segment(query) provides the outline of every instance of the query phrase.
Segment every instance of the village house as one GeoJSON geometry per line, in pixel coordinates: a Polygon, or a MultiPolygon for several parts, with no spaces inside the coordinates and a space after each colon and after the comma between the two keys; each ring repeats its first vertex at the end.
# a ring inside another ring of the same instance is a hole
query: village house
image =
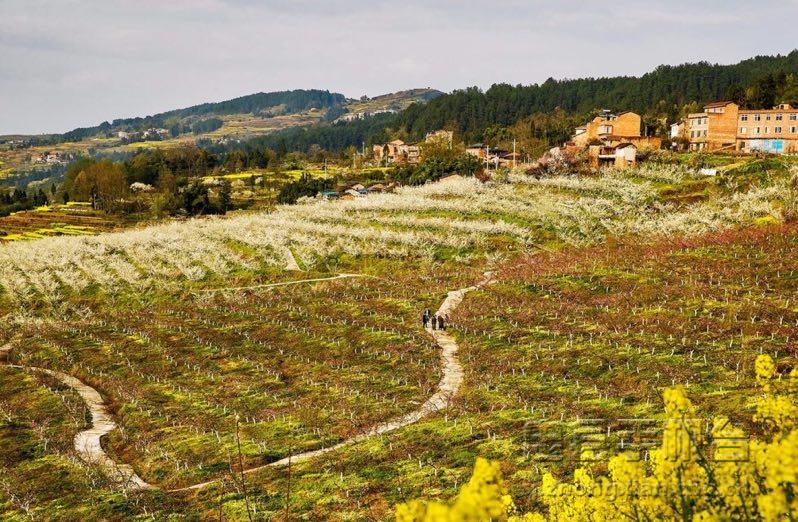
{"type": "Polygon", "coordinates": [[[513,168],[522,162],[522,154],[515,152],[510,152],[496,148],[491,148],[487,145],[482,143],[477,143],[466,146],[466,153],[471,155],[490,166],[494,168],[504,167],[509,168],[513,168]]]}
{"type": "Polygon", "coordinates": [[[689,150],[696,151],[712,151],[735,150],[739,106],[731,101],[717,101],[705,105],[701,113],[689,113],[685,121],[685,136],[689,141],[689,150]]]}
{"type": "Polygon", "coordinates": [[[168,129],[156,128],[150,128],[145,131],[142,136],[144,140],[153,139],[159,139],[167,137],[169,133],[168,129]]]}
{"type": "Polygon", "coordinates": [[[566,149],[577,150],[584,150],[591,146],[599,146],[612,147],[623,144],[634,144],[636,149],[647,148],[659,149],[661,145],[661,139],[657,137],[643,136],[641,132],[642,126],[642,117],[634,112],[624,112],[617,115],[608,110],[604,110],[601,115],[596,117],[585,125],[575,129],[573,137],[566,145],[566,149]]]}
{"type": "Polygon", "coordinates": [[[661,148],[661,138],[642,135],[642,117],[634,112],[624,112],[617,115],[605,109],[601,114],[585,125],[575,129],[574,134],[570,141],[566,143],[564,149],[571,152],[587,151],[590,163],[593,168],[612,167],[621,169],[635,166],[637,161],[637,151],[644,148],[653,149],[661,148]]]}
{"type": "Polygon", "coordinates": [[[391,164],[396,163],[407,163],[414,164],[420,162],[420,146],[413,144],[407,144],[401,140],[394,140],[386,144],[380,145],[374,145],[373,149],[374,159],[381,163],[391,164]]]}
{"type": "Polygon", "coordinates": [[[610,144],[590,145],[588,148],[588,156],[590,160],[591,168],[613,167],[619,169],[623,169],[636,166],[636,162],[637,146],[632,143],[627,142],[612,145],[610,144]]]}
{"type": "Polygon", "coordinates": [[[685,122],[681,121],[671,124],[670,129],[669,136],[671,140],[676,140],[685,137],[685,122]]]}
{"type": "Polygon", "coordinates": [[[726,100],[705,105],[703,113],[690,113],[685,120],[676,125],[682,125],[683,135],[689,142],[688,149],[694,151],[734,151],[748,153],[752,152],[785,153],[798,153],[798,109],[785,102],[771,109],[740,109],[737,104],[726,100]]]}
{"type": "Polygon", "coordinates": [[[765,110],[739,110],[735,150],[742,152],[766,152],[778,154],[785,153],[798,153],[798,108],[794,108],[789,104],[783,103],[771,109],[765,110]]]}
{"type": "Polygon", "coordinates": [[[471,144],[466,147],[466,153],[467,153],[481,160],[485,159],[488,153],[488,148],[486,144],[480,143],[474,143],[476,144],[471,144]]]}
{"type": "Polygon", "coordinates": [[[38,164],[44,163],[49,164],[59,164],[64,163],[73,156],[66,154],[62,156],[60,153],[54,152],[46,152],[48,153],[36,154],[31,155],[30,160],[31,163],[38,164]]]}
{"type": "Polygon", "coordinates": [[[640,116],[631,112],[626,112],[616,115],[605,109],[601,116],[596,117],[586,125],[576,128],[572,141],[574,145],[581,148],[585,148],[592,142],[599,141],[603,141],[610,137],[625,138],[640,137],[641,134],[640,129],[642,124],[642,120],[640,116]]]}
{"type": "MultiPolygon", "coordinates": [[[[421,162],[421,146],[417,144],[408,144],[401,140],[397,139],[385,144],[373,145],[373,151],[374,159],[381,163],[389,164],[398,163],[403,163],[416,164],[421,162]]],[[[453,131],[439,130],[437,131],[426,133],[425,142],[440,141],[449,143],[451,145],[453,141],[453,131]]]]}

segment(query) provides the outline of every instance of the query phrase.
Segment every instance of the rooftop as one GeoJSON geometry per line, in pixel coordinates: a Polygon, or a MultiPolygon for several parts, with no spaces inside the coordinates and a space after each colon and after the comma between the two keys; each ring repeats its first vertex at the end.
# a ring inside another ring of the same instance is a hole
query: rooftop
{"type": "Polygon", "coordinates": [[[734,103],[734,102],[726,100],[723,101],[716,101],[710,102],[704,105],[705,110],[706,109],[711,108],[724,107],[730,104],[734,103]]]}

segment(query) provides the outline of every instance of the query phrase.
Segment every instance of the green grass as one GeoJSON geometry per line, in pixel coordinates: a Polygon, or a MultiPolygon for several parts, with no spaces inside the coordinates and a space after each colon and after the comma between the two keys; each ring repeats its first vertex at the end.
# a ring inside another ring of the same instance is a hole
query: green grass
{"type": "MultiPolygon", "coordinates": [[[[240,420],[241,458],[248,469],[302,450],[324,447],[414,409],[429,396],[440,378],[439,351],[420,327],[420,310],[438,307],[449,290],[471,286],[491,269],[497,282],[467,296],[449,326],[457,340],[466,381],[449,408],[408,427],[323,456],[285,469],[266,469],[247,476],[248,501],[264,519],[391,520],[395,504],[414,498],[450,498],[469,476],[476,456],[500,460],[519,506],[530,510],[541,475],[547,468],[562,476],[574,467],[580,420],[659,416],[661,387],[686,382],[702,412],[730,414],[738,423],[750,418],[751,363],[760,350],[774,351],[781,366],[790,364],[798,319],[798,229],[756,212],[720,226],[757,222],[763,226],[689,239],[613,236],[611,231],[640,218],[698,208],[749,188],[784,182],[791,172],[766,164],[714,177],[635,171],[616,177],[559,180],[556,186],[527,183],[495,186],[505,199],[480,207],[471,194],[434,196],[422,207],[384,205],[327,215],[334,203],[300,215],[324,241],[328,226],[346,226],[329,235],[363,246],[363,234],[421,232],[447,239],[465,236],[454,221],[520,225],[529,241],[504,230],[487,232],[477,240],[432,245],[429,256],[400,251],[388,239],[373,251],[324,250],[299,240],[289,244],[307,271],[293,274],[263,260],[264,249],[245,235],[220,240],[214,252],[246,263],[193,280],[137,262],[149,284],[139,286],[90,280],[85,288],[65,285],[62,272],[24,274],[32,280],[24,315],[1,293],[0,307],[10,320],[0,324],[0,341],[17,336],[11,361],[69,372],[100,390],[121,427],[103,441],[112,457],[132,465],[143,478],[166,489],[218,478],[220,482],[200,492],[176,495],[157,490],[123,496],[70,456],[70,441],[79,427],[43,386],[18,370],[0,368],[0,398],[26,428],[8,435],[3,450],[17,458],[3,470],[10,481],[25,485],[34,518],[191,518],[246,518],[243,494],[229,470],[237,466],[236,417],[240,420]],[[228,292],[207,291],[323,277],[342,272],[366,274],[372,277],[228,292]],[[563,462],[544,462],[536,436],[562,436],[569,446],[563,462]],[[49,417],[58,450],[45,451],[32,426],[49,417]],[[754,182],[728,186],[725,179],[748,176],[754,182]],[[430,202],[462,202],[460,212],[430,202]],[[46,294],[48,282],[59,287],[58,299],[46,294]],[[49,491],[45,473],[54,473],[58,480],[49,491]],[[557,249],[550,254],[536,250],[535,243],[557,249]]],[[[12,517],[24,517],[24,508],[0,488],[1,511],[12,517]]],[[[126,246],[118,244],[76,260],[88,275],[92,256],[111,256],[126,246]]],[[[166,269],[177,253],[155,251],[166,269]]],[[[203,258],[184,258],[181,262],[203,264],[203,258]]]]}

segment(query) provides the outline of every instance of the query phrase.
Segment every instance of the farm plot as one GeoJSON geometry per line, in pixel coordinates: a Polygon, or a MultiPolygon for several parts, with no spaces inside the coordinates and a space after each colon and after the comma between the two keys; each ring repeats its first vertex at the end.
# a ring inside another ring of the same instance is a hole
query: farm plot
{"type": "Polygon", "coordinates": [[[77,464],[73,449],[72,439],[77,432],[84,428],[86,415],[84,404],[74,393],[54,379],[47,376],[0,365],[0,445],[3,449],[0,455],[0,496],[8,510],[17,510],[22,514],[39,503],[59,499],[64,502],[80,503],[80,495],[70,493],[89,489],[93,481],[102,480],[101,475],[94,470],[77,464]]]}
{"type": "MultiPolygon", "coordinates": [[[[719,300],[725,292],[763,306],[759,293],[731,294],[734,284],[697,284],[704,260],[657,259],[663,265],[645,265],[635,249],[657,251],[663,246],[580,249],[615,236],[653,241],[784,219],[793,194],[784,178],[732,192],[680,169],[638,170],[587,178],[559,177],[484,184],[471,180],[436,184],[342,202],[316,202],[222,219],[204,219],[82,238],[52,238],[0,247],[0,307],[10,320],[0,339],[23,333],[13,352],[15,362],[60,370],[80,378],[103,393],[120,427],[105,441],[110,454],[162,489],[119,503],[124,513],[144,514],[144,509],[201,516],[245,517],[241,469],[256,468],[300,452],[327,447],[415,410],[428,398],[441,378],[439,351],[419,327],[420,310],[439,306],[449,290],[473,286],[487,271],[535,250],[569,246],[563,254],[546,254],[500,271],[497,283],[466,299],[453,324],[466,374],[461,394],[446,409],[415,424],[297,464],[292,470],[268,468],[246,475],[247,502],[265,516],[302,514],[319,518],[388,518],[393,504],[417,497],[450,496],[470,473],[477,454],[507,462],[514,487],[525,488],[539,480],[541,465],[534,457],[534,423],[547,419],[632,417],[661,411],[651,384],[689,383],[721,411],[746,403],[726,396],[751,364],[739,342],[720,337],[709,343],[716,325],[689,319],[702,327],[677,334],[675,310],[686,317],[699,307],[680,285],[684,281],[719,300]],[[174,504],[156,503],[170,490],[214,480],[200,492],[175,492],[174,504]],[[305,273],[283,272],[289,250],[305,273]],[[551,273],[538,274],[534,264],[547,260],[551,273]],[[302,283],[298,281],[329,278],[341,273],[361,276],[302,283]],[[673,299],[648,305],[642,297],[673,299]],[[681,262],[693,270],[687,274],[676,271],[681,262]],[[667,294],[674,285],[685,294],[667,294]]],[[[744,330],[745,349],[768,349],[767,339],[744,330]]],[[[742,280],[735,284],[748,292],[761,287],[742,280]]],[[[739,250],[749,239],[737,238],[728,243],[739,250]]],[[[783,325],[793,321],[782,302],[783,325]]],[[[43,513],[53,505],[39,500],[36,508],[43,513]]],[[[720,263],[722,248],[707,255],[720,263]]],[[[781,258],[795,258],[785,245],[781,258]]],[[[745,264],[738,273],[757,273],[745,264]]]]}
{"type": "Polygon", "coordinates": [[[77,206],[62,206],[54,208],[46,207],[39,210],[19,212],[5,217],[0,217],[0,242],[38,239],[55,236],[69,236],[92,235],[121,228],[122,224],[118,218],[111,217],[77,206]]]}
{"type": "MultiPolygon", "coordinates": [[[[457,404],[463,417],[471,417],[490,429],[503,450],[490,456],[510,464],[522,484],[546,467],[561,473],[579,463],[579,451],[596,442],[595,427],[609,434],[601,450],[614,452],[624,444],[636,444],[623,420],[659,418],[661,392],[667,386],[682,385],[707,416],[725,415],[751,434],[762,428],[752,424],[752,399],[758,394],[753,363],[760,353],[770,354],[780,367],[789,368],[795,364],[798,329],[798,228],[792,225],[721,233],[690,240],[646,246],[627,244],[538,256],[506,268],[497,275],[497,283],[471,295],[457,312],[457,328],[466,380],[457,404]],[[563,450],[556,461],[544,459],[544,435],[559,437],[563,450]]],[[[518,491],[537,486],[533,479],[518,491]]]]}
{"type": "Polygon", "coordinates": [[[332,444],[413,409],[432,393],[440,377],[437,348],[417,325],[417,306],[404,300],[402,290],[378,279],[362,278],[261,289],[245,292],[203,294],[192,300],[160,299],[137,308],[131,301],[123,314],[98,309],[89,321],[31,327],[14,353],[15,363],[56,369],[78,376],[107,393],[125,433],[114,433],[109,444],[127,462],[133,462],[144,479],[170,489],[214,478],[227,469],[238,417],[246,468],[306,450],[332,444]]]}
{"type": "MultiPolygon", "coordinates": [[[[576,466],[584,465],[583,448],[596,452],[589,460],[599,466],[606,456],[631,447],[645,458],[645,427],[662,420],[662,389],[681,384],[707,418],[723,415],[750,433],[759,434],[763,426],[750,422],[759,388],[754,381],[753,363],[760,352],[771,355],[782,372],[795,366],[795,337],[798,333],[798,227],[786,225],[712,234],[694,239],[650,244],[621,243],[538,255],[509,263],[494,275],[495,283],[469,294],[452,319],[466,380],[448,410],[405,429],[293,469],[291,512],[343,519],[360,515],[382,520],[392,516],[391,506],[415,498],[450,499],[469,476],[476,456],[500,461],[515,502],[523,511],[541,508],[536,492],[546,470],[567,478],[576,466]]],[[[284,473],[265,471],[251,478],[258,491],[282,492],[288,483],[284,473]]],[[[286,499],[260,498],[262,507],[282,508],[286,499]]]]}
{"type": "Polygon", "coordinates": [[[541,179],[521,178],[505,184],[482,184],[473,179],[404,189],[395,194],[377,194],[351,201],[319,202],[279,208],[275,212],[244,214],[228,219],[206,219],[160,225],[132,231],[86,238],[54,238],[0,248],[0,283],[9,299],[19,302],[34,300],[57,301],[94,284],[111,290],[123,283],[144,287],[155,284],[183,284],[258,269],[265,265],[284,266],[284,248],[291,248],[306,268],[336,269],[353,259],[372,257],[405,260],[480,259],[541,245],[588,244],[610,236],[637,234],[645,237],[700,234],[760,220],[778,221],[792,192],[784,178],[734,193],[717,189],[692,204],[668,204],[662,185],[680,186],[693,182],[695,175],[672,167],[608,174],[593,178],[558,177],[541,179]]]}

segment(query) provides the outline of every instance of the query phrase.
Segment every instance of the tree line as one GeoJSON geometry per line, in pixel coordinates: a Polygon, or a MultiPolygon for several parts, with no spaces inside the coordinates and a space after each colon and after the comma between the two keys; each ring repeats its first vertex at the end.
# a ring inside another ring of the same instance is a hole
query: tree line
{"type": "Polygon", "coordinates": [[[493,146],[507,147],[515,139],[524,144],[522,152],[532,155],[564,142],[570,137],[574,127],[587,121],[604,108],[619,111],[629,110],[637,112],[643,117],[646,134],[667,137],[668,125],[712,100],[729,99],[747,108],[769,108],[781,101],[798,103],[798,50],[785,55],[759,56],[731,65],[721,65],[704,62],[674,66],[663,65],[640,77],[630,76],[555,80],[551,78],[541,84],[525,85],[496,84],[484,91],[474,86],[443,95],[423,104],[414,104],[398,114],[384,114],[355,121],[288,129],[254,139],[245,144],[217,145],[214,151],[245,150],[251,146],[269,148],[283,154],[292,151],[308,152],[317,147],[333,152],[381,143],[397,138],[410,142],[421,141],[427,132],[443,129],[455,131],[456,139],[466,142],[486,142],[493,146]]]}
{"type": "Polygon", "coordinates": [[[597,109],[630,110],[641,114],[676,120],[683,107],[692,102],[703,103],[732,96],[738,101],[752,108],[769,108],[784,95],[791,101],[797,101],[796,80],[798,73],[798,50],[783,56],[760,56],[732,65],[720,65],[704,62],[674,66],[662,66],[640,77],[595,78],[556,80],[550,78],[542,84],[529,86],[497,84],[484,92],[477,88],[464,89],[437,98],[424,105],[414,105],[396,116],[395,126],[417,139],[432,130],[443,128],[456,131],[467,140],[480,140],[486,128],[497,125],[510,126],[531,115],[549,113],[558,109],[570,114],[585,115],[597,109]]]}
{"type": "Polygon", "coordinates": [[[48,197],[42,188],[24,190],[26,189],[7,187],[0,187],[0,217],[7,216],[15,212],[29,210],[48,203],[48,197]]]}

